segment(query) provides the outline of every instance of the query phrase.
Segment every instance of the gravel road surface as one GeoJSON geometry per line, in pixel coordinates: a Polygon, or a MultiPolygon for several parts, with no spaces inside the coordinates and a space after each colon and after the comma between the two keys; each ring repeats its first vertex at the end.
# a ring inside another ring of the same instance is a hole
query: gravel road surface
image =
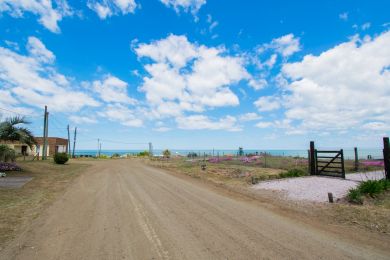
{"type": "Polygon", "coordinates": [[[31,226],[5,249],[0,254],[0,259],[163,259],[389,259],[390,251],[370,245],[360,245],[351,234],[350,238],[343,238],[307,223],[303,223],[287,216],[265,208],[261,204],[229,196],[197,181],[178,177],[131,160],[109,160],[97,162],[78,178],[66,193],[36,219],[31,226]]]}

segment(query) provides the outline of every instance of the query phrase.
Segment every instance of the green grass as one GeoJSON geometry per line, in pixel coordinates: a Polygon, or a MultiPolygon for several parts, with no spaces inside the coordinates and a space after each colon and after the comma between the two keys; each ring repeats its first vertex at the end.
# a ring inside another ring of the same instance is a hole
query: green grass
{"type": "Polygon", "coordinates": [[[347,198],[349,202],[356,204],[363,204],[363,197],[359,189],[355,188],[354,189],[350,189],[347,195],[347,198]]]}
{"type": "Polygon", "coordinates": [[[349,202],[359,204],[363,204],[364,198],[365,196],[369,196],[372,198],[376,198],[377,196],[390,190],[390,181],[385,179],[381,179],[383,180],[368,180],[360,183],[357,188],[349,190],[348,195],[347,193],[347,198],[349,202]]]}
{"type": "Polygon", "coordinates": [[[281,178],[286,178],[297,177],[306,176],[308,175],[307,171],[305,171],[301,169],[294,168],[289,170],[285,173],[280,173],[279,176],[281,178]]]}

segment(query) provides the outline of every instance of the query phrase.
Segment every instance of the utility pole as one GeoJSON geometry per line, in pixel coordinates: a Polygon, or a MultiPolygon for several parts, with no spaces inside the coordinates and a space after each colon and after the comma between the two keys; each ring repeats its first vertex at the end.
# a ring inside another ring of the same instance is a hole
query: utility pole
{"type": "Polygon", "coordinates": [[[149,142],[149,156],[153,156],[153,146],[151,142],[149,142]]]}
{"type": "Polygon", "coordinates": [[[102,142],[101,144],[100,142],[99,147],[99,158],[101,154],[101,152],[102,142]]]}
{"type": "Polygon", "coordinates": [[[43,139],[42,157],[42,160],[46,160],[47,156],[47,134],[48,128],[47,130],[48,124],[48,116],[47,107],[45,104],[44,117],[44,122],[43,139]]]}
{"type": "Polygon", "coordinates": [[[100,147],[100,140],[98,137],[97,142],[97,150],[96,157],[100,157],[99,151],[100,147]]]}
{"type": "Polygon", "coordinates": [[[75,154],[76,140],[77,131],[77,127],[76,126],[74,132],[74,136],[73,151],[72,158],[75,158],[75,154]]]}
{"type": "MultiPolygon", "coordinates": [[[[49,127],[48,129],[49,119],[49,112],[47,112],[46,125],[46,138],[45,136],[46,144],[45,142],[46,149],[46,153],[47,151],[50,155],[50,151],[48,151],[48,131],[49,127]]],[[[47,154],[45,154],[45,159],[47,159],[47,154]]]]}
{"type": "Polygon", "coordinates": [[[71,151],[70,136],[70,131],[69,124],[67,125],[68,139],[68,145],[67,146],[69,158],[71,155],[71,151]]]}

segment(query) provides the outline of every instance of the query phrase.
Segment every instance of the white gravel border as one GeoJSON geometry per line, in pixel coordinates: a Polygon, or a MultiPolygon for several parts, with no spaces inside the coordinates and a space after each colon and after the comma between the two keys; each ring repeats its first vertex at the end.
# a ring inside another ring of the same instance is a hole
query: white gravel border
{"type": "Polygon", "coordinates": [[[328,192],[333,193],[334,200],[340,199],[346,196],[349,189],[354,188],[362,181],[369,179],[381,179],[385,177],[383,171],[378,171],[376,172],[359,173],[351,174],[347,174],[345,180],[340,178],[316,176],[312,176],[274,180],[261,182],[253,186],[254,189],[262,189],[278,191],[282,192],[286,197],[287,199],[303,201],[324,202],[328,202],[328,192]]]}

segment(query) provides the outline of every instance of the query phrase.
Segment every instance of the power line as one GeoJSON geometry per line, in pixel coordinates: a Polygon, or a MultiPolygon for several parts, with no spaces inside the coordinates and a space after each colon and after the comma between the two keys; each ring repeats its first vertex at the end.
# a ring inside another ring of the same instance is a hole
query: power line
{"type": "Polygon", "coordinates": [[[22,115],[28,117],[43,117],[42,115],[38,116],[40,115],[34,115],[36,116],[32,115],[28,115],[23,113],[18,112],[3,108],[0,108],[0,110],[6,111],[12,113],[19,115],[22,115]]]}

